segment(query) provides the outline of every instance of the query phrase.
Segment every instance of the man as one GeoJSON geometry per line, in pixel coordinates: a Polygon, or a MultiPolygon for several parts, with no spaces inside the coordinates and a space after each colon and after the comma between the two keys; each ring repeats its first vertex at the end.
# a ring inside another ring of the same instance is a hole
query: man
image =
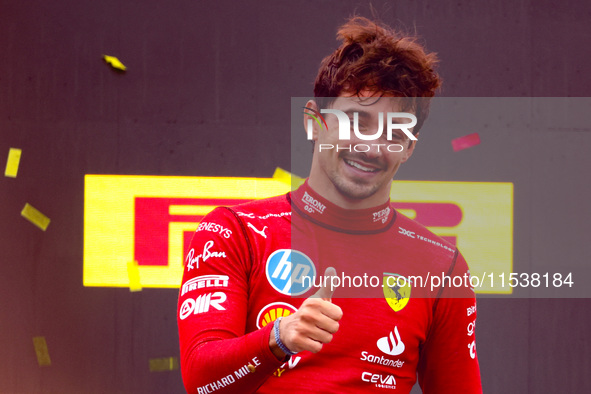
{"type": "Polygon", "coordinates": [[[303,122],[315,146],[310,176],[303,186],[286,195],[213,211],[200,223],[188,251],[178,306],[178,319],[183,380],[188,393],[232,392],[340,392],[379,391],[409,392],[418,378],[424,393],[481,393],[479,369],[475,351],[474,327],[476,314],[474,293],[467,285],[451,286],[451,279],[468,275],[468,267],[456,248],[393,209],[389,200],[392,179],[401,164],[408,160],[416,147],[416,137],[427,115],[429,102],[441,81],[433,69],[437,59],[412,40],[363,18],[353,18],[338,30],[342,45],[322,62],[314,88],[315,98],[307,103],[303,122]],[[429,275],[444,275],[451,278],[447,286],[428,286],[429,275]],[[355,282],[365,277],[362,286],[355,282]]]}

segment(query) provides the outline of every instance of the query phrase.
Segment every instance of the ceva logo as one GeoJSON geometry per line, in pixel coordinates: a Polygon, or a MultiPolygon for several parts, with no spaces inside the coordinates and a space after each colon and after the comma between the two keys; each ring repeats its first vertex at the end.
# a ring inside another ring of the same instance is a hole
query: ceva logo
{"type": "Polygon", "coordinates": [[[395,376],[389,375],[373,374],[369,372],[362,372],[362,379],[364,382],[375,383],[378,387],[389,388],[395,388],[396,383],[395,376]]]}

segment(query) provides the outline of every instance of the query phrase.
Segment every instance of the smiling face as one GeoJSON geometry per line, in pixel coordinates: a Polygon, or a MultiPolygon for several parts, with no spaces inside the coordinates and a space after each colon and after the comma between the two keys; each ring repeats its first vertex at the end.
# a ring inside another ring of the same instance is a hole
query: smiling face
{"type": "MultiPolygon", "coordinates": [[[[344,208],[357,209],[375,207],[389,200],[391,182],[398,169],[412,154],[416,141],[411,144],[410,140],[401,130],[393,129],[392,140],[387,140],[387,112],[410,112],[402,110],[399,97],[380,97],[370,92],[362,91],[359,95],[339,97],[333,101],[330,108],[339,110],[348,114],[351,120],[351,138],[347,140],[339,140],[339,123],[336,115],[324,114],[328,129],[321,128],[315,123],[313,137],[315,142],[314,153],[309,180],[309,184],[315,191],[335,204],[344,208]],[[375,140],[366,140],[359,138],[353,130],[354,112],[358,113],[358,131],[365,136],[376,134],[382,121],[382,136],[375,140]],[[324,148],[333,145],[332,149],[324,148]]],[[[393,123],[409,123],[409,118],[394,119],[393,123]]],[[[311,101],[306,106],[315,106],[315,102],[311,101]]],[[[303,121],[306,125],[307,116],[303,121]]]]}

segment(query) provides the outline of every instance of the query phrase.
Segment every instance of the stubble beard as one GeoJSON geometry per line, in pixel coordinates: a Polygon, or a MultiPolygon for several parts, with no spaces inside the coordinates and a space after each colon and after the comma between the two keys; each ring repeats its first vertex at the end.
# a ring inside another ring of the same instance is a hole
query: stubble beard
{"type": "Polygon", "coordinates": [[[339,193],[348,199],[355,200],[362,200],[370,197],[377,193],[380,188],[381,184],[377,183],[371,184],[365,184],[361,182],[357,182],[353,180],[346,179],[342,176],[338,174],[334,174],[330,178],[334,186],[339,193]]]}

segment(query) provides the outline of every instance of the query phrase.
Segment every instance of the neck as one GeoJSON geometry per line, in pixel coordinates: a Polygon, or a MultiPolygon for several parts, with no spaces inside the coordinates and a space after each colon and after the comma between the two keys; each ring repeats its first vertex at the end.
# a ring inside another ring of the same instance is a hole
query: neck
{"type": "Polygon", "coordinates": [[[350,233],[365,234],[377,233],[385,230],[391,226],[396,215],[394,210],[391,206],[389,201],[383,202],[382,204],[360,209],[353,209],[340,206],[316,192],[307,179],[303,185],[292,193],[291,198],[294,209],[301,215],[325,227],[338,231],[350,233]]]}
{"type": "Polygon", "coordinates": [[[379,190],[375,193],[367,198],[357,199],[349,197],[341,193],[331,181],[320,176],[315,176],[313,169],[307,181],[308,185],[318,194],[327,200],[339,207],[346,209],[367,209],[380,206],[390,201],[389,190],[390,192],[390,187],[379,190]]]}

